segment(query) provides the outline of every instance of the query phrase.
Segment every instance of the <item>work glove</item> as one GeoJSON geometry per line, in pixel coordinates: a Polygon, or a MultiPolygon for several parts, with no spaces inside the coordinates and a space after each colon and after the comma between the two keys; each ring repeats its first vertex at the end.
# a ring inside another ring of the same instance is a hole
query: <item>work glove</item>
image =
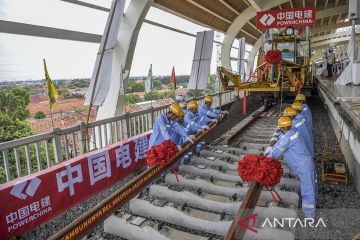
{"type": "Polygon", "coordinates": [[[181,145],[177,145],[178,150],[181,151],[182,150],[182,146],[181,145]]]}
{"type": "Polygon", "coordinates": [[[272,149],[272,147],[268,146],[265,150],[264,155],[267,156],[271,153],[272,149]]]}
{"type": "Polygon", "coordinates": [[[272,141],[273,141],[277,142],[278,140],[278,138],[277,137],[273,137],[269,140],[272,141]]]}
{"type": "Polygon", "coordinates": [[[208,125],[204,125],[203,127],[202,125],[202,129],[207,130],[209,129],[209,126],[208,125]]]}
{"type": "Polygon", "coordinates": [[[192,142],[190,143],[194,144],[194,142],[192,138],[190,137],[193,135],[191,135],[185,139],[187,142],[192,142]]]}

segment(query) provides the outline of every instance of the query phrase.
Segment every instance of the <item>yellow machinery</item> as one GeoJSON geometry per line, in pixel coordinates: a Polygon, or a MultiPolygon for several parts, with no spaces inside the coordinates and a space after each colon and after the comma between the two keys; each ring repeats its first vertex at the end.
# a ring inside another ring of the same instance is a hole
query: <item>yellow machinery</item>
{"type": "Polygon", "coordinates": [[[325,148],[322,154],[321,166],[322,170],[322,180],[329,183],[334,184],[343,184],[347,185],[348,183],[348,178],[346,168],[346,162],[340,148],[340,146],[342,138],[342,131],[340,131],[340,138],[338,147],[335,151],[331,151],[330,148],[329,143],[326,132],[324,132],[324,146],[325,148]]]}
{"type": "Polygon", "coordinates": [[[258,57],[258,66],[252,76],[246,76],[247,79],[243,79],[239,76],[222,67],[218,67],[218,73],[224,90],[231,90],[231,89],[262,92],[271,92],[288,91],[292,92],[297,91],[299,85],[301,85],[302,89],[311,88],[313,83],[311,67],[310,41],[301,39],[291,27],[285,30],[285,34],[273,34],[272,40],[264,45],[264,50],[280,50],[282,55],[281,63],[277,65],[267,63],[264,53],[260,54],[258,57]],[[230,81],[232,84],[228,85],[230,81]]]}

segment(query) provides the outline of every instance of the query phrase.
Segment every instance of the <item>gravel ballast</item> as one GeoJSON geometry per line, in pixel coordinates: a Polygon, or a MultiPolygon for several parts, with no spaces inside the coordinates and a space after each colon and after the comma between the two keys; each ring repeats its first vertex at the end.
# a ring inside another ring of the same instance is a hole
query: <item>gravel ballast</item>
{"type": "MultiPolygon", "coordinates": [[[[322,218],[328,227],[306,228],[296,227],[296,239],[349,239],[359,233],[360,229],[355,227],[351,224],[344,224],[348,218],[351,218],[353,223],[360,227],[360,196],[356,188],[351,176],[349,176],[349,185],[333,185],[328,183],[324,183],[321,178],[321,155],[324,151],[323,134],[325,130],[326,132],[332,149],[336,149],[338,145],[331,123],[321,99],[317,96],[312,96],[308,101],[313,117],[313,132],[316,158],[315,156],[318,178],[317,219],[322,218]]],[[[54,219],[30,232],[23,236],[22,239],[46,239],[64,227],[86,211],[94,206],[125,183],[131,179],[129,177],[98,194],[60,215],[54,219]]],[[[209,134],[206,139],[206,143],[210,143],[216,139],[246,117],[242,113],[242,100],[238,100],[229,109],[230,115],[217,129],[214,133],[209,134]]],[[[122,238],[103,233],[103,225],[99,225],[88,238],[91,239],[120,239],[122,238]]],[[[248,114],[259,108],[261,104],[258,98],[248,97],[248,114]]],[[[299,213],[301,217],[301,211],[299,213]]]]}
{"type": "MultiPolygon", "coordinates": [[[[32,231],[26,234],[21,237],[23,239],[47,239],[54,234],[69,224],[82,214],[93,207],[102,200],[113,192],[119,188],[131,179],[130,177],[121,181],[107,189],[99,193],[88,199],[82,203],[68,210],[67,211],[46,223],[36,228],[32,231]]],[[[230,117],[225,120],[216,130],[216,133],[212,134],[206,138],[206,142],[211,142],[219,136],[235,125],[240,121],[246,117],[242,113],[242,100],[237,99],[232,105],[230,109],[226,109],[230,111],[230,117]]],[[[103,225],[101,224],[90,234],[89,239],[99,239],[101,235],[103,239],[122,239],[115,236],[103,233],[103,225]]],[[[249,97],[248,113],[251,113],[260,107],[260,102],[257,98],[255,101],[253,97],[249,97]]]]}

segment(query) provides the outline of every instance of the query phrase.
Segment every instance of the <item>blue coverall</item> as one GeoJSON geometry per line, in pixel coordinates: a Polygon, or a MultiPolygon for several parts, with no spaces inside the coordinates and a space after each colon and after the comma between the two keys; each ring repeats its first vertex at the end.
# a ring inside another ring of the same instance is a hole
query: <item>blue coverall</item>
{"type": "Polygon", "coordinates": [[[151,146],[156,146],[169,139],[176,144],[180,145],[187,140],[186,139],[188,136],[185,131],[180,125],[180,124],[175,121],[169,119],[163,114],[161,114],[156,120],[153,126],[153,132],[150,138],[149,143],[149,148],[153,147],[151,146]]]}
{"type": "Polygon", "coordinates": [[[204,104],[200,107],[199,112],[202,114],[206,115],[208,117],[212,118],[216,118],[217,116],[218,115],[224,113],[221,110],[209,107],[204,104]]]}
{"type": "Polygon", "coordinates": [[[184,110],[184,114],[187,114],[185,113],[189,112],[189,108],[188,110],[186,103],[183,107],[182,105],[183,112],[184,110]]]}
{"type": "MultiPolygon", "coordinates": [[[[184,125],[184,121],[183,123],[179,123],[175,121],[169,119],[163,114],[161,114],[156,120],[153,126],[153,132],[150,138],[149,143],[149,150],[152,146],[156,146],[160,144],[166,140],[170,140],[177,145],[181,145],[185,142],[188,137],[188,135],[185,131],[183,127],[180,125],[184,125]]],[[[181,163],[188,160],[189,158],[188,154],[181,158],[181,163]]],[[[162,172],[161,176],[165,176],[167,174],[162,172]]]]}
{"type": "Polygon", "coordinates": [[[277,158],[283,154],[286,162],[292,173],[297,176],[300,180],[300,184],[302,199],[302,208],[304,213],[306,217],[313,218],[315,217],[316,201],[316,182],[315,167],[313,159],[310,153],[306,147],[304,141],[301,137],[299,133],[293,130],[289,130],[286,134],[281,136],[271,149],[268,157],[272,157],[277,158]]]}
{"type": "Polygon", "coordinates": [[[211,123],[212,122],[217,121],[217,119],[215,119],[211,118],[206,115],[199,112],[198,113],[199,118],[198,123],[202,126],[207,125],[211,123]]]}
{"type": "Polygon", "coordinates": [[[315,142],[313,141],[312,126],[313,122],[312,124],[312,115],[310,109],[306,103],[303,103],[303,110],[301,112],[305,117],[307,121],[306,121],[308,129],[309,129],[309,132],[311,136],[311,143],[315,142]]]}
{"type": "MultiPolygon", "coordinates": [[[[216,121],[216,119],[214,119],[210,118],[203,114],[199,112],[195,113],[195,114],[190,111],[188,111],[185,115],[184,122],[187,124],[192,123],[194,120],[196,124],[190,125],[189,129],[191,129],[192,130],[190,134],[194,134],[195,133],[204,126],[209,124],[212,122],[216,121]]],[[[185,126],[188,127],[188,126],[189,125],[185,126]]]]}
{"type": "Polygon", "coordinates": [[[183,145],[185,143],[186,139],[190,134],[186,131],[186,124],[183,120],[183,122],[175,122],[176,124],[180,126],[181,129],[177,129],[177,127],[175,127],[175,131],[172,131],[171,129],[171,141],[178,145],[183,145]]]}
{"type": "Polygon", "coordinates": [[[303,103],[303,110],[301,112],[305,117],[307,121],[307,125],[310,131],[312,131],[312,115],[310,109],[306,103],[303,103]]]}
{"type": "Polygon", "coordinates": [[[189,111],[185,114],[184,120],[185,126],[185,131],[190,135],[196,134],[205,124],[202,124],[202,122],[200,122],[201,117],[199,114],[199,113],[194,114],[193,112],[189,111]]]}
{"type": "Polygon", "coordinates": [[[312,132],[310,132],[306,124],[307,122],[307,120],[301,111],[292,121],[292,129],[298,132],[304,141],[306,146],[310,153],[312,157],[313,159],[314,157],[314,147],[313,143],[312,132]]]}
{"type": "MultiPolygon", "coordinates": [[[[213,120],[209,118],[205,115],[200,113],[194,113],[190,111],[188,111],[185,115],[184,120],[186,127],[185,131],[190,135],[196,134],[197,132],[203,128],[203,126],[207,125],[208,123],[212,121],[213,120]]],[[[198,153],[200,152],[205,142],[200,142],[196,147],[195,152],[198,153]]]]}

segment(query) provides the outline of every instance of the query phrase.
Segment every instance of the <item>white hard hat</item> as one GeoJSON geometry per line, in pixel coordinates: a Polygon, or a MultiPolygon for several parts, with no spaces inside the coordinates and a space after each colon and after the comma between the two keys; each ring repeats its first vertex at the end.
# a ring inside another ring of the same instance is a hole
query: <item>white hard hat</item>
{"type": "Polygon", "coordinates": [[[176,101],[184,101],[184,96],[180,94],[176,95],[176,101]]]}

